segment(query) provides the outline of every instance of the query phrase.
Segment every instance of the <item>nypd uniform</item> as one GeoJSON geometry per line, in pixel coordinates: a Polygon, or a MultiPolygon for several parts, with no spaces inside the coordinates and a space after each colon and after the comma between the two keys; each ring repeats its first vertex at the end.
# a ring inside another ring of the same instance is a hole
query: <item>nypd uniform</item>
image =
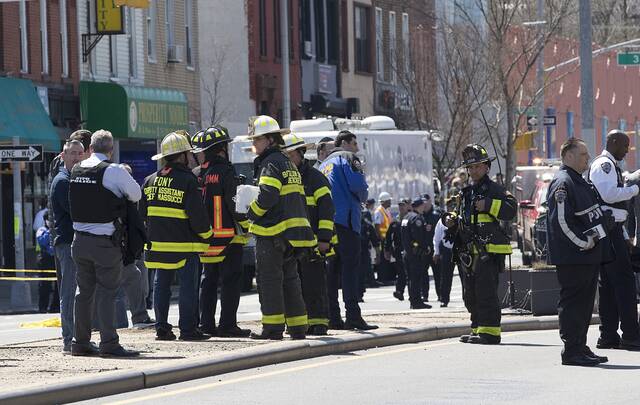
{"type": "MultiPolygon", "coordinates": [[[[429,256],[432,252],[429,242],[423,216],[417,212],[411,211],[402,219],[401,228],[402,241],[409,281],[409,297],[411,308],[429,308],[422,302],[421,293],[422,279],[424,276],[424,272],[429,256]]],[[[414,207],[423,203],[423,200],[417,200],[412,203],[414,207]]]]}
{"type": "Polygon", "coordinates": [[[599,241],[598,227],[605,233],[605,217],[601,208],[597,193],[593,186],[583,179],[580,173],[567,166],[562,165],[549,186],[547,202],[548,206],[547,235],[548,235],[549,263],[556,265],[558,279],[561,287],[558,308],[560,336],[565,345],[562,354],[563,360],[569,360],[574,357],[587,354],[587,333],[591,318],[600,265],[605,258],[609,244],[607,240],[599,241]]]}
{"type": "MultiPolygon", "coordinates": [[[[435,229],[440,217],[432,205],[431,210],[423,212],[423,216],[425,225],[425,229],[427,233],[427,238],[430,248],[430,254],[427,258],[427,263],[424,270],[424,274],[422,278],[422,296],[425,301],[428,301],[430,285],[429,272],[428,273],[429,267],[432,269],[436,294],[439,302],[442,298],[440,285],[441,283],[441,274],[439,265],[435,265],[433,262],[433,258],[435,229]]],[[[428,194],[424,197],[430,199],[428,194]]]]}
{"type": "Polygon", "coordinates": [[[635,277],[631,267],[629,252],[625,239],[629,239],[624,226],[628,213],[629,200],[638,193],[638,185],[625,187],[621,171],[614,157],[605,149],[592,163],[589,174],[589,178],[598,191],[603,202],[603,210],[611,212],[617,224],[610,234],[611,243],[615,253],[615,261],[602,265],[600,273],[599,292],[599,312],[601,320],[600,335],[598,346],[602,348],[617,347],[620,342],[620,338],[617,331],[619,326],[622,331],[622,339],[627,342],[640,340],[636,299],[635,277]]]}

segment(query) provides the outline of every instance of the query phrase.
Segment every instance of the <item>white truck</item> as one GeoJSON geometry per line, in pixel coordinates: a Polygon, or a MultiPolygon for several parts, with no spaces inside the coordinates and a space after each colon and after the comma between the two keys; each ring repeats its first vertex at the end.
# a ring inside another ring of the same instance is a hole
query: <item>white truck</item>
{"type": "MultiPolygon", "coordinates": [[[[384,116],[373,116],[361,120],[334,118],[321,118],[291,121],[290,130],[308,142],[318,143],[324,137],[335,138],[341,130],[347,129],[356,134],[360,151],[358,155],[363,163],[366,178],[369,185],[369,197],[377,200],[379,194],[384,191],[390,193],[394,201],[394,207],[400,197],[413,198],[426,192],[434,198],[434,182],[432,162],[432,131],[416,131],[398,130],[392,118],[384,116]]],[[[253,161],[256,157],[252,150],[251,142],[244,136],[236,136],[230,146],[230,156],[238,174],[244,174],[250,183],[253,178],[253,161]]],[[[255,259],[253,245],[251,241],[245,248],[244,261],[245,267],[252,267],[255,259]]],[[[312,161],[316,161],[316,150],[307,150],[305,157],[312,161]]],[[[246,269],[248,274],[252,274],[251,269],[246,269]]]]}

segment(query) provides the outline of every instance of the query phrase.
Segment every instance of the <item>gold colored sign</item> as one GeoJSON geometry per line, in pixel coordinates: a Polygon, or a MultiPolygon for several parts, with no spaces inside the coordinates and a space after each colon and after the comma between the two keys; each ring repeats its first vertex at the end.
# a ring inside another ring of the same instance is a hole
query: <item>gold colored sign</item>
{"type": "Polygon", "coordinates": [[[115,5],[120,6],[126,6],[134,8],[148,8],[149,6],[149,0],[114,0],[115,5]]]}
{"type": "Polygon", "coordinates": [[[120,34],[124,33],[124,23],[122,9],[116,5],[115,0],[95,0],[96,18],[96,32],[99,34],[120,34]]]}

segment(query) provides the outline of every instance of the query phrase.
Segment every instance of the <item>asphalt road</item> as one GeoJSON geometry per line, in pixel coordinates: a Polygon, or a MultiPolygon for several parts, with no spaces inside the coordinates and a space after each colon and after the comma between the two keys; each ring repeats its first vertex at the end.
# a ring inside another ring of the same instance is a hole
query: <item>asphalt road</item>
{"type": "MultiPolygon", "coordinates": [[[[58,314],[28,314],[24,315],[0,315],[0,345],[33,341],[44,339],[60,337],[61,333],[59,328],[45,328],[27,329],[19,327],[21,323],[38,321],[58,316],[58,314]]],[[[388,286],[374,289],[368,289],[364,297],[365,303],[361,304],[364,314],[379,314],[409,310],[408,294],[405,290],[405,301],[401,302],[392,296],[395,287],[388,286]]],[[[238,321],[244,321],[260,320],[261,314],[257,293],[250,293],[241,297],[238,313],[238,321]]],[[[456,274],[454,278],[449,308],[439,308],[439,303],[433,302],[436,296],[432,279],[431,283],[431,304],[434,305],[434,310],[443,311],[466,311],[462,301],[462,292],[459,278],[456,274]]],[[[169,322],[174,325],[178,325],[178,306],[175,304],[170,307],[169,322]]],[[[149,310],[149,314],[154,317],[153,310],[149,310]]],[[[344,307],[340,299],[342,309],[344,315],[344,307]]]]}
{"type": "MultiPolygon", "coordinates": [[[[637,379],[640,366],[640,353],[614,350],[596,351],[611,358],[609,363],[593,368],[562,366],[560,362],[561,343],[556,330],[547,331],[506,333],[503,337],[503,344],[499,346],[479,346],[463,344],[454,339],[356,352],[276,365],[88,401],[83,403],[102,404],[129,404],[146,403],[174,405],[178,403],[217,404],[350,404],[503,404],[640,404],[640,392],[637,388],[637,379]]],[[[597,336],[597,326],[590,329],[589,341],[593,346],[597,336]]]]}

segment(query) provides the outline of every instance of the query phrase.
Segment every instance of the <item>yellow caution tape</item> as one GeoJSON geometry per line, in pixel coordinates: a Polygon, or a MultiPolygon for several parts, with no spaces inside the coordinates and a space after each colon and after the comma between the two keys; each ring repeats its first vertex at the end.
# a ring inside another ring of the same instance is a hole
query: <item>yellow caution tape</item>
{"type": "Polygon", "coordinates": [[[41,278],[35,277],[0,277],[0,280],[7,280],[12,281],[10,280],[19,281],[57,281],[57,278],[51,277],[45,277],[41,278]]]}
{"type": "Polygon", "coordinates": [[[51,318],[39,321],[20,323],[19,326],[21,328],[34,328],[57,327],[61,327],[61,321],[60,317],[51,318]]]}
{"type": "Polygon", "coordinates": [[[30,270],[20,269],[0,269],[0,272],[9,272],[16,273],[20,272],[31,273],[56,273],[56,270],[36,270],[28,269],[30,270]]]}

